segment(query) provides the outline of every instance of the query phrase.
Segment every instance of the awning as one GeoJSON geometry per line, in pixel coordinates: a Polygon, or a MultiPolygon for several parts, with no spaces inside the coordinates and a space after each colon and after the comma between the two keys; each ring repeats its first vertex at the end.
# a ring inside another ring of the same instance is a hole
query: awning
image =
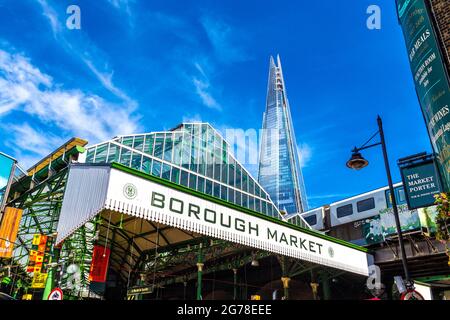
{"type": "Polygon", "coordinates": [[[57,231],[57,245],[86,223],[98,215],[113,217],[114,223],[118,223],[119,213],[140,218],[149,222],[149,233],[157,226],[172,236],[170,242],[185,241],[196,234],[220,239],[258,249],[299,259],[363,275],[369,275],[369,266],[373,264],[373,258],[366,249],[322,234],[311,230],[304,229],[288,223],[195,191],[190,189],[115,163],[102,165],[80,164],[71,164],[57,231]]]}

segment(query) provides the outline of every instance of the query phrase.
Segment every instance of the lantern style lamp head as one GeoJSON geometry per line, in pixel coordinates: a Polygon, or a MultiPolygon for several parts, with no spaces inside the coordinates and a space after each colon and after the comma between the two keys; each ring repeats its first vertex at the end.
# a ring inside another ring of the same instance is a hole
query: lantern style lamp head
{"type": "Polygon", "coordinates": [[[356,170],[359,170],[367,166],[369,163],[361,154],[356,147],[352,152],[352,156],[351,157],[347,162],[346,164],[348,168],[356,170]]]}

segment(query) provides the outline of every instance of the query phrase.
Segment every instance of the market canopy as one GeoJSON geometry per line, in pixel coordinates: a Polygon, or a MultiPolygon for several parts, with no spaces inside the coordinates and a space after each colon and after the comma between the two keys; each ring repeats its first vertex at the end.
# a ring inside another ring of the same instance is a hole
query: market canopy
{"type": "Polygon", "coordinates": [[[98,165],[71,164],[57,230],[57,244],[61,243],[79,228],[99,215],[108,223],[102,226],[102,232],[105,242],[116,243],[115,254],[111,256],[113,267],[120,268],[127,262],[125,257],[130,257],[135,261],[140,254],[158,246],[172,245],[203,236],[211,237],[270,252],[362,275],[368,275],[373,258],[364,248],[270,217],[176,184],[115,163],[98,165]],[[121,232],[113,239],[109,227],[121,225],[121,232]],[[116,238],[123,237],[122,243],[116,238]]]}

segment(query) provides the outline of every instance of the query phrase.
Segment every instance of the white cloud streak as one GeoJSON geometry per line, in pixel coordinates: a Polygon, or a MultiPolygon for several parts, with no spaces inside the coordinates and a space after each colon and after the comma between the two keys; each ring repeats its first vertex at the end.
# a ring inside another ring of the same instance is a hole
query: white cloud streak
{"type": "Polygon", "coordinates": [[[192,78],[192,82],[195,88],[197,94],[200,98],[203,104],[208,108],[217,110],[221,111],[222,109],[221,105],[217,101],[213,96],[210,81],[204,69],[197,61],[194,65],[199,74],[199,75],[192,78]]]}
{"type": "Polygon", "coordinates": [[[300,167],[303,168],[308,166],[308,164],[312,157],[312,151],[311,147],[307,144],[304,143],[297,146],[297,148],[298,156],[300,164],[300,167]]]}
{"type": "MultiPolygon", "coordinates": [[[[110,102],[99,96],[85,93],[80,90],[64,90],[60,84],[54,83],[52,77],[42,72],[36,67],[32,65],[28,58],[20,54],[13,54],[0,49],[0,118],[14,111],[20,111],[38,120],[37,123],[47,126],[55,126],[66,135],[75,135],[95,141],[108,139],[119,133],[127,133],[139,131],[138,117],[132,115],[127,104],[117,104],[110,102]]],[[[42,154],[48,151],[42,152],[43,141],[53,146],[57,141],[47,134],[40,133],[27,124],[22,126],[12,126],[15,144],[22,150],[42,154]]]]}
{"type": "Polygon", "coordinates": [[[106,89],[121,99],[125,101],[130,104],[130,107],[136,107],[137,103],[131,99],[128,95],[116,86],[114,84],[112,80],[113,72],[107,73],[102,72],[98,70],[98,68],[94,65],[93,61],[86,58],[82,58],[82,59],[88,67],[102,84],[106,89]]]}
{"type": "Polygon", "coordinates": [[[245,61],[249,59],[248,54],[236,43],[238,40],[238,33],[231,26],[220,20],[205,15],[201,20],[201,23],[205,31],[218,59],[225,63],[229,63],[245,61]]]}
{"type": "MultiPolygon", "coordinates": [[[[128,103],[130,108],[134,108],[137,107],[137,103],[133,100],[124,92],[115,85],[112,79],[114,72],[110,70],[106,70],[102,71],[95,63],[88,53],[88,51],[97,51],[96,47],[87,40],[81,43],[85,48],[79,49],[73,46],[70,42],[66,40],[65,33],[67,30],[62,23],[59,22],[58,16],[54,8],[48,4],[46,0],[38,0],[38,2],[42,8],[43,14],[48,20],[55,38],[67,52],[78,57],[94,75],[104,87],[106,89],[119,98],[128,103]]],[[[125,9],[129,11],[129,7],[130,1],[124,0],[111,0],[110,3],[115,7],[119,9],[125,9]]]]}
{"type": "Polygon", "coordinates": [[[212,109],[221,110],[221,108],[220,104],[219,104],[208,90],[211,84],[207,81],[203,81],[196,78],[194,78],[193,81],[194,87],[195,85],[196,92],[201,99],[204,105],[212,109]]]}
{"type": "Polygon", "coordinates": [[[43,15],[47,18],[50,25],[51,26],[54,37],[56,38],[62,27],[58,20],[58,16],[55,10],[48,4],[46,0],[37,0],[37,1],[41,6],[43,10],[43,15]]]}

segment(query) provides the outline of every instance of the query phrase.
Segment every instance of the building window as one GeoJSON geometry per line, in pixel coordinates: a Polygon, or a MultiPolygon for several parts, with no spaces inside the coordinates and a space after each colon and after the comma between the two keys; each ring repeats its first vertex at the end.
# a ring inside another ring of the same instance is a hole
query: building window
{"type": "Polygon", "coordinates": [[[177,184],[180,184],[180,169],[173,167],[172,166],[171,181],[177,184]]]}
{"type": "Polygon", "coordinates": [[[226,184],[228,183],[228,165],[225,163],[223,163],[221,167],[222,167],[222,174],[221,181],[226,184]]]}
{"type": "Polygon", "coordinates": [[[255,185],[253,180],[251,179],[249,179],[249,189],[248,191],[249,193],[254,195],[255,194],[254,187],[255,185]]]}
{"type": "Polygon", "coordinates": [[[242,194],[242,206],[248,208],[248,195],[246,194],[242,194]]]}
{"type": "Polygon", "coordinates": [[[256,184],[255,185],[255,195],[259,197],[261,197],[261,191],[260,187],[256,184]]]}
{"type": "Polygon", "coordinates": [[[212,188],[214,188],[213,193],[214,197],[220,198],[220,184],[216,183],[214,183],[214,187],[212,188]]]}
{"type": "Polygon", "coordinates": [[[220,171],[221,166],[220,163],[216,162],[218,161],[216,157],[213,159],[215,159],[214,170],[214,180],[219,181],[221,181],[221,169],[220,171]]]}
{"type": "Polygon", "coordinates": [[[191,173],[190,175],[189,173],[189,188],[192,188],[190,189],[196,190],[197,186],[197,176],[191,173]]]}
{"type": "Polygon", "coordinates": [[[190,165],[191,155],[190,156],[191,150],[191,138],[189,134],[184,134],[183,138],[182,151],[182,166],[187,169],[189,169],[190,165]]]}
{"type": "Polygon", "coordinates": [[[236,175],[235,184],[236,188],[241,189],[241,167],[238,165],[236,165],[236,175]]]}
{"type": "Polygon", "coordinates": [[[207,149],[206,152],[206,157],[207,163],[206,170],[206,174],[209,178],[213,178],[213,164],[214,160],[213,153],[210,151],[212,150],[207,149]]]}
{"type": "Polygon", "coordinates": [[[120,163],[128,167],[130,167],[131,157],[131,151],[127,149],[123,148],[122,147],[120,159],[120,163]]]}
{"type": "Polygon", "coordinates": [[[172,162],[172,151],[173,147],[172,134],[166,134],[165,138],[164,149],[164,160],[169,161],[167,162],[172,162]]]}
{"type": "Polygon", "coordinates": [[[89,149],[87,153],[86,159],[86,163],[93,163],[94,159],[95,152],[95,148],[91,148],[93,149],[89,149]]]}
{"type": "Polygon", "coordinates": [[[245,192],[249,191],[248,190],[248,182],[249,178],[247,173],[243,170],[242,173],[242,190],[245,192]]]}
{"type": "MultiPolygon", "coordinates": [[[[305,221],[311,226],[316,225],[317,223],[317,216],[315,215],[309,215],[311,216],[304,217],[305,221]]],[[[301,223],[301,221],[298,221],[297,225],[300,225],[301,223]]]]}
{"type": "Polygon", "coordinates": [[[198,172],[198,160],[199,154],[198,156],[199,150],[199,138],[194,136],[192,136],[191,139],[191,150],[190,169],[191,171],[198,172]]]}
{"type": "Polygon", "coordinates": [[[106,144],[104,144],[97,147],[95,158],[95,163],[105,163],[108,149],[108,145],[106,144]]]}
{"type": "Polygon", "coordinates": [[[142,151],[143,148],[144,136],[136,136],[134,139],[133,148],[137,150],[142,151]]]}
{"type": "Polygon", "coordinates": [[[223,185],[221,185],[221,199],[227,201],[227,196],[228,198],[227,191],[227,187],[223,185]]]}
{"type": "Polygon", "coordinates": [[[119,147],[116,145],[111,143],[109,147],[109,150],[107,162],[109,163],[114,162],[118,162],[119,160],[119,147]]]}
{"type": "Polygon", "coordinates": [[[141,154],[140,154],[133,152],[132,155],[132,159],[131,166],[133,169],[140,170],[141,168],[141,158],[142,158],[141,154]]]}
{"type": "Polygon", "coordinates": [[[239,203],[237,203],[238,191],[233,190],[235,189],[229,188],[228,193],[228,201],[232,203],[235,203],[240,205],[240,196],[239,199],[239,203]],[[236,198],[235,196],[236,193],[236,198]]]}
{"type": "Polygon", "coordinates": [[[261,201],[261,213],[266,214],[267,214],[267,203],[265,201],[261,201]]]}
{"type": "Polygon", "coordinates": [[[261,212],[261,200],[259,199],[255,199],[255,211],[260,212],[261,212]]]}
{"type": "Polygon", "coordinates": [[[170,178],[171,166],[167,164],[163,164],[162,171],[162,177],[163,179],[170,180],[170,178]]]}
{"type": "Polygon", "coordinates": [[[181,172],[181,179],[180,184],[184,186],[188,187],[188,183],[189,173],[183,170],[181,172]]]}
{"type": "Polygon", "coordinates": [[[212,181],[208,179],[206,179],[205,188],[205,193],[210,195],[214,194],[212,192],[212,181]]]}
{"type": "Polygon", "coordinates": [[[228,174],[229,172],[228,179],[228,184],[232,187],[236,186],[235,185],[235,163],[231,156],[229,157],[228,174]]]}
{"type": "Polygon", "coordinates": [[[143,159],[142,167],[142,171],[148,174],[150,174],[151,166],[152,159],[144,156],[143,159]]]}
{"type": "Polygon", "coordinates": [[[274,212],[272,204],[268,204],[268,215],[270,216],[274,216],[274,212]]]}
{"type": "Polygon", "coordinates": [[[199,157],[198,170],[199,174],[204,175],[207,173],[205,171],[206,167],[206,155],[205,146],[203,141],[201,141],[199,148],[199,157]]]}
{"type": "Polygon", "coordinates": [[[123,137],[122,144],[129,147],[132,147],[133,143],[133,137],[123,137]]]}
{"type": "Polygon", "coordinates": [[[254,210],[255,206],[254,207],[255,203],[255,198],[253,196],[249,196],[248,207],[249,209],[254,210]]]}
{"type": "Polygon", "coordinates": [[[162,159],[163,155],[164,140],[164,136],[158,135],[157,136],[155,142],[154,152],[154,156],[158,158],[162,159]]]}
{"type": "Polygon", "coordinates": [[[181,166],[182,156],[182,135],[178,134],[175,134],[174,144],[173,151],[173,163],[181,166]]]}
{"type": "Polygon", "coordinates": [[[205,180],[204,178],[199,176],[198,178],[197,187],[197,191],[204,193],[205,184],[205,180]]]}
{"type": "Polygon", "coordinates": [[[242,206],[242,198],[243,196],[241,192],[237,191],[236,190],[235,202],[237,205],[242,206]]]}
{"type": "MultiPolygon", "coordinates": [[[[394,189],[394,192],[396,196],[396,200],[398,206],[399,205],[406,203],[406,200],[403,188],[401,187],[394,189]]],[[[389,190],[386,190],[385,193],[386,197],[387,207],[390,208],[392,207],[392,200],[391,195],[389,190]]]]}
{"type": "Polygon", "coordinates": [[[152,170],[152,175],[157,176],[155,177],[160,177],[161,175],[161,162],[160,162],[156,160],[153,161],[152,170]]]}
{"type": "Polygon", "coordinates": [[[153,151],[154,143],[154,136],[152,135],[147,135],[145,139],[144,148],[144,150],[143,151],[148,154],[152,155],[153,151]]]}
{"type": "Polygon", "coordinates": [[[362,200],[358,202],[357,203],[357,210],[358,212],[362,212],[370,210],[375,208],[375,203],[374,198],[367,198],[369,199],[362,200]]]}
{"type": "Polygon", "coordinates": [[[347,204],[349,205],[346,205],[339,207],[336,209],[337,213],[337,218],[340,218],[354,214],[353,213],[353,209],[352,204],[347,204]]]}

